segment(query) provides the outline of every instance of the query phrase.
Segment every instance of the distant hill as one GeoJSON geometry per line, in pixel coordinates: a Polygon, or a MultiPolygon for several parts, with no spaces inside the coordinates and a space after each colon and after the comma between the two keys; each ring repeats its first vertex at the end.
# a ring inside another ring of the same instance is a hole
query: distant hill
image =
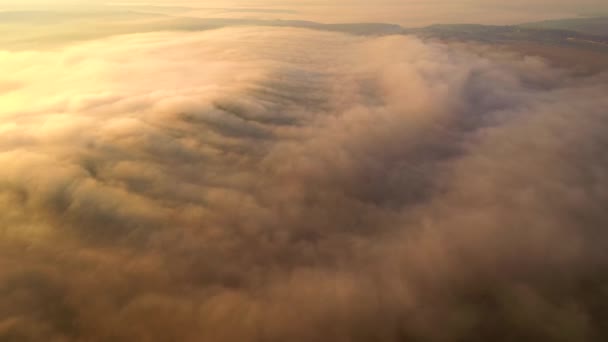
{"type": "Polygon", "coordinates": [[[257,26],[302,28],[326,31],[332,31],[358,35],[379,35],[400,34],[404,32],[402,27],[394,24],[378,23],[355,23],[333,24],[327,24],[309,21],[295,20],[269,20],[247,19],[225,18],[203,18],[181,17],[175,17],[175,19],[167,24],[167,29],[195,30],[199,30],[237,26],[257,26]]]}
{"type": "Polygon", "coordinates": [[[569,19],[552,20],[537,22],[527,23],[517,26],[525,28],[548,29],[569,30],[587,34],[608,36],[608,16],[604,17],[580,18],[569,19]]]}
{"type": "Polygon", "coordinates": [[[425,38],[464,41],[476,41],[486,43],[526,43],[548,45],[608,52],[608,18],[585,18],[547,21],[513,26],[499,26],[468,24],[446,24],[417,28],[404,28],[398,25],[379,23],[359,23],[327,24],[308,21],[288,20],[268,20],[225,18],[203,18],[161,15],[126,11],[122,12],[68,12],[62,13],[38,11],[18,11],[14,12],[0,12],[0,44],[5,49],[37,49],[56,46],[71,42],[94,39],[121,34],[163,31],[197,31],[240,26],[290,27],[347,33],[357,35],[379,35],[412,34],[425,38]],[[76,25],[80,28],[78,32],[73,31],[76,25]]]}
{"type": "Polygon", "coordinates": [[[327,24],[308,21],[294,20],[269,20],[226,18],[200,18],[125,11],[119,12],[104,11],[96,12],[9,11],[0,11],[0,46],[5,49],[23,49],[52,47],[71,42],[95,39],[122,34],[180,30],[185,31],[197,31],[239,26],[293,27],[346,33],[357,35],[380,35],[399,34],[404,31],[399,25],[380,23],[359,23],[327,24]],[[76,32],[73,27],[79,27],[76,32]]]}
{"type": "Polygon", "coordinates": [[[536,56],[541,57],[558,67],[565,67],[583,74],[591,74],[608,70],[608,35],[595,35],[573,30],[519,26],[498,26],[467,24],[457,24],[453,25],[434,25],[422,28],[404,29],[404,33],[413,34],[424,39],[435,39],[447,42],[476,42],[494,45],[498,48],[502,48],[519,53],[523,56],[536,56]]]}
{"type": "Polygon", "coordinates": [[[599,50],[608,51],[608,36],[587,34],[572,30],[558,29],[547,29],[518,26],[499,26],[468,24],[451,24],[445,25],[441,24],[421,28],[405,29],[404,32],[417,35],[426,38],[432,38],[448,40],[475,41],[486,43],[504,43],[527,42],[542,44],[575,47],[581,47],[599,50]]]}

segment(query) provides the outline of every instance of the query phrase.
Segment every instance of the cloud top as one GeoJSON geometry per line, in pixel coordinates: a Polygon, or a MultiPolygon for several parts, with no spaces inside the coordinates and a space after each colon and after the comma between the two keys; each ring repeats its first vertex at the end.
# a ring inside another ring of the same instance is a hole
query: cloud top
{"type": "Polygon", "coordinates": [[[607,74],[582,77],[547,65],[543,60],[472,45],[445,45],[402,36],[368,38],[287,28],[234,28],[194,33],[160,33],[125,35],[50,51],[0,52],[0,64],[6,72],[0,87],[0,285],[0,339],[27,341],[457,341],[599,341],[606,338],[605,283],[607,236],[603,229],[608,218],[603,205],[608,199],[606,144],[607,74]]]}

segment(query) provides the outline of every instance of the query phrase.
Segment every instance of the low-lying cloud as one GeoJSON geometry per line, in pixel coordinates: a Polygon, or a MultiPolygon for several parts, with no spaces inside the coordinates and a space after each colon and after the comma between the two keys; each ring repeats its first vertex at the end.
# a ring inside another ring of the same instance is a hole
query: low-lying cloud
{"type": "Polygon", "coordinates": [[[0,339],[10,341],[599,341],[607,339],[607,246],[608,159],[605,152],[608,141],[608,74],[581,77],[549,66],[542,60],[470,45],[450,46],[402,36],[369,38],[286,28],[238,28],[195,33],[156,33],[121,36],[51,51],[0,52],[4,80],[0,84],[0,325],[0,339]]]}

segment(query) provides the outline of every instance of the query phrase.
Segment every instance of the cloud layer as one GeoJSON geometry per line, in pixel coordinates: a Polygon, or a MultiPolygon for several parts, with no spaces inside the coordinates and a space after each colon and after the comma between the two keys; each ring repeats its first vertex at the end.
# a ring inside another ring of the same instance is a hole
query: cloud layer
{"type": "Polygon", "coordinates": [[[0,340],[21,341],[599,341],[607,338],[606,235],[608,189],[607,74],[582,77],[546,65],[542,60],[470,45],[446,45],[402,37],[365,38],[295,29],[242,28],[193,33],[160,33],[127,35],[50,51],[0,52],[0,64],[6,72],[0,85],[0,295],[0,340]]]}

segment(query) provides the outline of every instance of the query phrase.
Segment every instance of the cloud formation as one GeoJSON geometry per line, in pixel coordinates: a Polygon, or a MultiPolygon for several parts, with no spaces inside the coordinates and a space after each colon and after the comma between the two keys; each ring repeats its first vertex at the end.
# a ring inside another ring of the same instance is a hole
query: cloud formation
{"type": "Polygon", "coordinates": [[[445,45],[402,36],[370,38],[286,28],[236,28],[194,33],[157,33],[120,36],[51,51],[0,52],[0,64],[7,72],[0,86],[0,283],[0,340],[29,341],[600,341],[606,339],[607,212],[608,186],[606,73],[583,77],[547,65],[543,60],[472,45],[445,45]]]}

